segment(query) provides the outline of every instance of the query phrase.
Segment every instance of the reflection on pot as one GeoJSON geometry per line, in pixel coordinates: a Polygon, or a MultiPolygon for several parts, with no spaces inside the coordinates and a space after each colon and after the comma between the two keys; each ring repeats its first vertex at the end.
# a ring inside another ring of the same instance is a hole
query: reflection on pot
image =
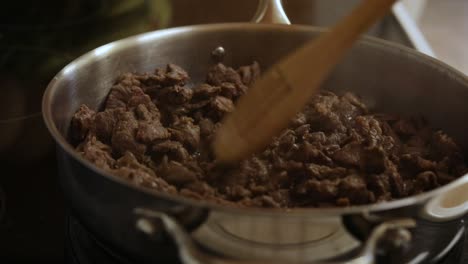
{"type": "Polygon", "coordinates": [[[459,218],[464,216],[468,211],[468,178],[464,178],[463,183],[459,186],[451,190],[445,194],[443,194],[431,200],[424,208],[422,214],[423,218],[435,222],[444,222],[459,218]]]}
{"type": "Polygon", "coordinates": [[[347,232],[339,219],[333,218],[290,218],[286,220],[281,220],[267,216],[238,216],[234,218],[219,212],[212,212],[206,222],[191,235],[201,245],[222,255],[234,258],[273,259],[287,261],[313,261],[319,259],[324,259],[349,252],[359,246],[360,242],[347,232]]]}

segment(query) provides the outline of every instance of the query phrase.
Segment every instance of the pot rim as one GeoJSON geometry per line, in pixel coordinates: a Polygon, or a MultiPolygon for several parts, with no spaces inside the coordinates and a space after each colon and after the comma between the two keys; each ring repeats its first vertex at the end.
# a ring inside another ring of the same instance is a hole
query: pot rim
{"type": "MultiPolygon", "coordinates": [[[[239,208],[232,206],[224,206],[213,202],[196,200],[177,195],[173,195],[145,187],[135,185],[96,166],[89,161],[80,156],[59,131],[54,122],[52,116],[51,102],[57,89],[56,84],[65,76],[73,73],[76,68],[85,67],[92,61],[101,59],[105,56],[141,43],[146,43],[159,38],[175,36],[192,32],[204,32],[214,34],[219,31],[233,30],[252,31],[278,31],[304,33],[320,33],[328,30],[326,28],[298,25],[263,24],[243,23],[222,23],[218,24],[196,25],[157,30],[129,37],[106,44],[88,52],[74,60],[66,66],[51,80],[44,93],[42,101],[42,113],[45,124],[58,146],[74,159],[87,168],[111,181],[140,192],[145,193],[149,197],[167,199],[171,201],[185,205],[236,214],[267,216],[280,216],[287,212],[288,217],[295,216],[300,217],[305,215],[309,216],[330,216],[368,212],[372,212],[395,209],[423,202],[468,182],[468,173],[452,182],[430,191],[400,199],[385,202],[354,206],[344,207],[310,208],[290,208],[286,209],[266,208],[239,208]]],[[[373,37],[365,36],[356,44],[382,49],[386,52],[404,54],[414,60],[418,60],[447,75],[452,79],[461,83],[468,88],[468,80],[467,76],[450,66],[438,60],[402,45],[373,37]]]]}

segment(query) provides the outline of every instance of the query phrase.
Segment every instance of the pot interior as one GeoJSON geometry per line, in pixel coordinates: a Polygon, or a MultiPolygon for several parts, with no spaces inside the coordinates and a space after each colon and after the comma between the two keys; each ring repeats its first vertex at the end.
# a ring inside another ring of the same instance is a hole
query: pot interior
{"type": "MultiPolygon", "coordinates": [[[[309,27],[273,25],[259,25],[242,23],[184,27],[152,32],[105,45],[84,55],[64,68],[50,84],[44,96],[43,107],[45,120],[56,140],[68,151],[73,152],[66,140],[71,117],[81,104],[86,104],[92,108],[98,109],[108,93],[114,81],[121,73],[153,71],[157,67],[162,67],[169,63],[175,63],[186,69],[192,78],[191,85],[202,81],[209,67],[214,63],[210,55],[216,47],[221,46],[227,51],[223,63],[237,67],[257,60],[264,70],[287,53],[311,38],[317,37],[321,30],[309,27]]],[[[468,98],[468,81],[464,75],[433,59],[402,47],[376,40],[367,39],[357,44],[335,70],[327,81],[323,84],[323,88],[337,92],[350,91],[362,97],[369,107],[382,112],[424,116],[434,128],[441,128],[466,148],[468,143],[465,134],[468,130],[468,124],[463,122],[468,110],[465,106],[465,98],[468,98]]]]}

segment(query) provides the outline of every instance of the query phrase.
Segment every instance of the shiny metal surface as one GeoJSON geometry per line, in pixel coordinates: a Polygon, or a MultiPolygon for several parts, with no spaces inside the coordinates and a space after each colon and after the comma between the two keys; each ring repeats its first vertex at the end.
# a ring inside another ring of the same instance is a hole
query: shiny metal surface
{"type": "MultiPolygon", "coordinates": [[[[223,255],[252,259],[261,259],[267,251],[270,257],[285,260],[310,260],[326,259],[360,248],[360,240],[369,236],[372,226],[388,219],[410,217],[417,221],[417,226],[412,232],[413,240],[427,236],[428,230],[439,239],[428,241],[423,245],[411,245],[401,256],[400,261],[409,261],[415,258],[430,259],[446,247],[463,225],[461,217],[433,221],[425,216],[425,206],[428,202],[458,186],[467,185],[468,176],[436,190],[412,197],[386,203],[344,208],[275,210],[263,209],[234,209],[173,196],[134,186],[102,171],[80,157],[66,141],[70,118],[82,102],[97,110],[119,73],[131,71],[150,71],[169,62],[180,64],[192,75],[192,84],[201,81],[211,62],[210,52],[219,45],[226,49],[225,64],[237,66],[256,60],[265,68],[290,50],[321,33],[320,29],[300,26],[260,25],[235,23],[177,28],[148,33],[103,46],[81,57],[63,69],[51,82],[43,98],[43,111],[46,124],[58,145],[62,184],[73,208],[79,212],[80,220],[101,238],[123,251],[147,259],[157,260],[158,256],[152,252],[152,241],[138,233],[133,227],[136,220],[132,212],[135,206],[163,212],[174,217],[194,235],[198,242],[223,255]],[[325,235],[318,239],[313,235],[322,229],[325,222],[329,224],[333,234],[325,235]],[[209,245],[203,243],[209,232],[216,232],[215,240],[209,245]],[[304,230],[311,230],[309,236],[290,238],[287,234],[308,234],[304,230]],[[256,241],[244,235],[256,231],[256,241]],[[334,230],[341,230],[343,235],[334,237],[334,230]],[[317,254],[309,254],[311,249],[317,254]]],[[[400,46],[373,39],[365,39],[356,45],[351,52],[335,71],[323,87],[334,91],[347,90],[361,95],[370,106],[381,111],[409,114],[423,114],[434,126],[442,128],[455,137],[464,147],[468,147],[467,125],[458,121],[468,115],[465,101],[468,96],[468,80],[464,75],[436,60],[400,46]]]]}
{"type": "MultiPolygon", "coordinates": [[[[189,9],[187,7],[191,0],[170,0],[172,15],[167,26],[176,27],[197,24],[236,22],[242,22],[251,20],[256,11],[259,0],[204,0],[198,5],[191,5],[189,9]]],[[[282,0],[285,11],[293,24],[297,24],[322,27],[327,27],[333,24],[352,9],[361,0],[282,0]]],[[[413,19],[408,13],[404,5],[396,4],[393,9],[393,12],[368,32],[369,35],[395,42],[414,48],[422,52],[431,50],[429,45],[422,35],[420,30],[413,19]]]]}
{"type": "Polygon", "coordinates": [[[398,2],[393,6],[392,12],[402,29],[408,37],[410,41],[415,48],[417,50],[429,56],[436,57],[436,55],[433,50],[431,46],[408,11],[406,7],[402,2],[398,2]]]}
{"type": "Polygon", "coordinates": [[[290,25],[288,24],[292,24],[284,11],[281,1],[283,0],[260,0],[258,5],[257,10],[251,22],[259,23],[278,24],[285,24],[290,25]]]}
{"type": "MultiPolygon", "coordinates": [[[[179,224],[171,217],[166,214],[140,208],[136,208],[134,213],[141,217],[136,223],[136,228],[150,236],[154,236],[157,231],[154,220],[159,220],[162,224],[163,228],[172,238],[175,242],[179,250],[179,254],[180,258],[184,264],[258,264],[267,262],[271,264],[275,264],[284,263],[284,260],[279,260],[272,258],[259,261],[243,260],[231,260],[210,255],[203,252],[194,244],[191,238],[179,224]]],[[[375,256],[380,244],[386,236],[389,231],[395,231],[401,233],[408,234],[404,228],[411,228],[415,226],[415,222],[410,219],[397,219],[385,222],[379,225],[373,230],[360,253],[352,259],[344,261],[332,261],[314,262],[320,264],[371,264],[375,263],[375,256]]],[[[309,263],[309,260],[291,260],[287,263],[295,264],[304,263],[309,263]]],[[[409,234],[407,240],[411,240],[409,234]]]]}

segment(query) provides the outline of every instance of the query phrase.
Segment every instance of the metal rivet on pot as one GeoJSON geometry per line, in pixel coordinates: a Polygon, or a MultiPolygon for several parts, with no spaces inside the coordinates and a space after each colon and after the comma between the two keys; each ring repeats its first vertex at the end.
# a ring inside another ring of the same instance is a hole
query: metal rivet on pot
{"type": "Polygon", "coordinates": [[[142,218],[137,220],[136,225],[137,229],[149,235],[153,234],[155,230],[154,226],[153,225],[149,220],[142,218]]]}
{"type": "Polygon", "coordinates": [[[218,47],[214,49],[211,53],[212,59],[216,61],[216,62],[220,62],[224,59],[225,55],[225,50],[222,46],[218,46],[218,47]]]}
{"type": "Polygon", "coordinates": [[[398,228],[391,230],[387,231],[381,243],[382,246],[385,251],[401,250],[402,249],[409,245],[410,241],[411,243],[412,236],[410,231],[404,228],[398,228]]]}
{"type": "Polygon", "coordinates": [[[395,248],[399,248],[406,247],[411,240],[412,236],[409,230],[408,230],[404,228],[397,228],[399,229],[395,230],[395,236],[393,242],[393,244],[395,248]]]}

